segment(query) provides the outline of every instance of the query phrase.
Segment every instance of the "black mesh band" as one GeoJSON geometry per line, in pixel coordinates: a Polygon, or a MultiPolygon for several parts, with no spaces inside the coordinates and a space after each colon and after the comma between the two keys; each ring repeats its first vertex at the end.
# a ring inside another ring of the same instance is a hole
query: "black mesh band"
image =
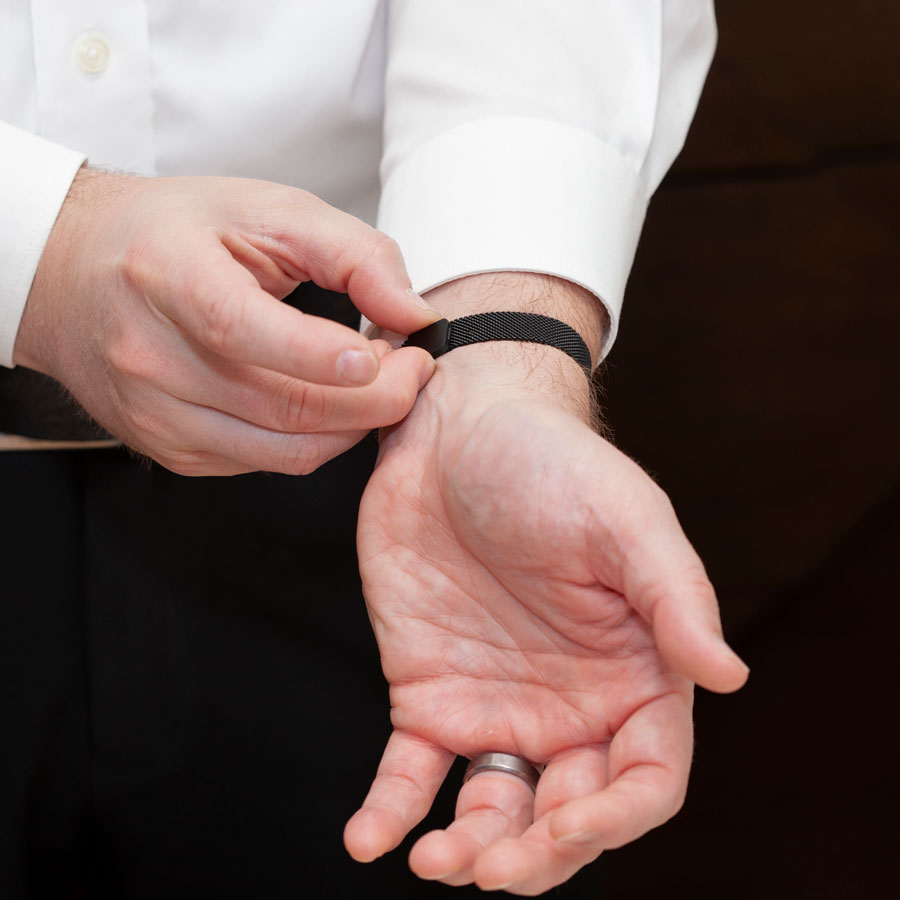
{"type": "Polygon", "coordinates": [[[567,324],[547,316],[527,312],[501,311],[470,315],[450,321],[442,320],[409,336],[405,345],[422,347],[436,357],[459,347],[477,343],[499,341],[518,341],[542,344],[562,350],[573,359],[590,375],[591,360],[588,348],[581,336],[567,324]]]}

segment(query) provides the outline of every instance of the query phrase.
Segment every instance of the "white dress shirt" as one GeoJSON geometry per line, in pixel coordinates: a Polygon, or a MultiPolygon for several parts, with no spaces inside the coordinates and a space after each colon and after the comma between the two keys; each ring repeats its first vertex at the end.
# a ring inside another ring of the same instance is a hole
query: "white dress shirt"
{"type": "Polygon", "coordinates": [[[520,270],[553,274],[585,286],[606,304],[615,335],[623,293],[649,198],[682,145],[713,51],[716,31],[710,0],[236,0],[0,0],[0,364],[11,365],[16,332],[42,250],[74,174],[82,163],[147,175],[212,174],[254,177],[300,186],[376,225],[399,240],[416,290],[422,291],[461,276],[487,271],[520,270]]]}

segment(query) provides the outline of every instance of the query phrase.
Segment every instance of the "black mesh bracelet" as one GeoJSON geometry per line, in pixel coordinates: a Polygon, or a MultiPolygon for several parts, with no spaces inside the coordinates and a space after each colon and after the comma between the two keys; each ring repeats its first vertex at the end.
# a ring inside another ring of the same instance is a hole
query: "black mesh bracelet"
{"type": "Polygon", "coordinates": [[[577,362],[590,378],[591,358],[587,345],[578,333],[565,323],[547,316],[532,313],[512,311],[502,311],[469,315],[451,321],[442,319],[410,335],[403,346],[414,346],[423,348],[436,358],[456,348],[477,343],[499,341],[518,341],[542,344],[560,349],[577,362]]]}

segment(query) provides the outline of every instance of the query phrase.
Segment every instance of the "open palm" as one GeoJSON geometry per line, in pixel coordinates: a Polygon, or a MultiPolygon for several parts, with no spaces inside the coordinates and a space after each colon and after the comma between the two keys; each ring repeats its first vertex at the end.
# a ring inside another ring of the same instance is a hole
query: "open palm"
{"type": "Polygon", "coordinates": [[[640,469],[571,414],[534,398],[494,404],[461,422],[438,397],[418,404],[411,417],[387,437],[361,507],[358,543],[365,594],[391,692],[393,733],[370,795],[347,829],[347,846],[357,859],[373,858],[396,844],[428,810],[453,758],[492,750],[513,753],[546,765],[534,798],[525,783],[501,773],[480,774],[461,789],[456,820],[447,830],[428,834],[412,849],[411,866],[420,876],[534,894],[562,881],[604,849],[627,842],[675,813],[683,797],[690,762],[692,678],[719,689],[735,688],[743,677],[718,637],[714,598],[700,563],[681,532],[666,497],[640,469]]]}

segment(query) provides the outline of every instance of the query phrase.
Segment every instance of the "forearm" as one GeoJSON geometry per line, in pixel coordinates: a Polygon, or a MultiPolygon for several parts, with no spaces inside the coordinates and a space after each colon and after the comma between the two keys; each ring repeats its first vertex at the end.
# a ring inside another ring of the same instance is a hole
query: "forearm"
{"type": "Polygon", "coordinates": [[[385,144],[378,226],[399,241],[415,288],[422,292],[468,273],[502,270],[551,273],[581,285],[601,299],[611,319],[603,350],[610,352],[625,285],[650,195],[683,143],[716,39],[711,0],[670,0],[654,4],[587,0],[568,3],[459,0],[436,0],[428,5],[400,0],[390,4],[388,65],[385,86],[385,144]]]}

